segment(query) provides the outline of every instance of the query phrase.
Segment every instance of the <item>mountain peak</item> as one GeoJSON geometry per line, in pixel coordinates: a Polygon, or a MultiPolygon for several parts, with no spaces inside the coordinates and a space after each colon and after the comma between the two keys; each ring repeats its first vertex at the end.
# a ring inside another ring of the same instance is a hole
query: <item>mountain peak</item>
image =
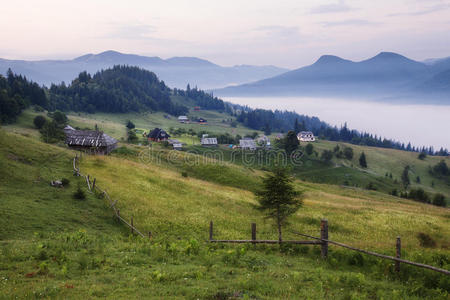
{"type": "Polygon", "coordinates": [[[343,59],[337,56],[331,55],[323,55],[314,63],[315,65],[320,64],[329,64],[346,62],[350,62],[350,61],[343,59]]]}
{"type": "Polygon", "coordinates": [[[393,52],[381,52],[374,57],[370,59],[372,60],[411,60],[404,56],[393,52]]]}

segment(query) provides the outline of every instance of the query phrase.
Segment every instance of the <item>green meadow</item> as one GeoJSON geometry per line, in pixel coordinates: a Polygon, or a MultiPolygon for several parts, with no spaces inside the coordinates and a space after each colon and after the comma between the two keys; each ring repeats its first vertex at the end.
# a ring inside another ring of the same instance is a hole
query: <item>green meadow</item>
{"type": "MultiPolygon", "coordinates": [[[[253,192],[259,188],[268,168],[227,159],[205,158],[202,147],[187,145],[187,151],[174,151],[156,144],[152,148],[124,143],[110,156],[83,156],[79,165],[82,173],[95,178],[98,186],[107,191],[126,220],[133,218],[135,226],[144,233],[152,232],[152,239],[132,235],[129,229],[115,219],[108,201],[98,194],[90,193],[81,177],[73,176],[72,160],[76,153],[61,145],[51,145],[41,142],[32,122],[35,112],[25,111],[14,125],[5,126],[0,129],[0,281],[0,299],[73,298],[242,299],[449,299],[450,276],[402,264],[400,273],[394,272],[394,263],[332,246],[327,260],[321,259],[319,246],[210,244],[207,240],[210,220],[214,222],[214,237],[218,239],[250,239],[250,223],[257,222],[257,238],[276,239],[276,233],[272,223],[254,208],[255,200],[253,192]],[[51,187],[49,181],[66,178],[71,182],[63,188],[51,187]],[[87,199],[74,199],[73,195],[80,185],[87,199]]],[[[295,187],[304,194],[304,205],[291,219],[282,236],[286,239],[304,239],[291,232],[296,231],[318,236],[321,218],[329,221],[329,239],[394,256],[396,236],[402,237],[402,258],[450,269],[450,210],[388,195],[390,189],[399,187],[398,181],[405,164],[411,165],[413,174],[421,177],[421,184],[412,183],[432,193],[439,192],[449,195],[449,188],[445,182],[430,177],[427,168],[443,158],[429,156],[424,160],[419,160],[416,153],[357,146],[319,140],[313,147],[319,154],[338,145],[352,147],[355,154],[352,160],[334,158],[329,164],[322,163],[314,154],[304,159],[304,164],[293,169],[295,187]],[[368,169],[358,167],[358,156],[363,151],[367,154],[368,169]],[[368,190],[364,188],[368,181],[378,185],[378,190],[368,190]],[[394,174],[392,179],[384,177],[386,172],[394,174]]],[[[201,112],[211,122],[207,125],[180,125],[175,119],[167,119],[161,114],[96,115],[69,114],[69,125],[92,128],[96,125],[118,139],[126,138],[125,121],[130,119],[140,128],[190,126],[197,131],[204,128],[209,132],[237,131],[240,135],[253,132],[243,127],[231,128],[218,113],[201,112]]],[[[216,150],[228,159],[231,154],[228,149],[221,147],[216,150]]]]}

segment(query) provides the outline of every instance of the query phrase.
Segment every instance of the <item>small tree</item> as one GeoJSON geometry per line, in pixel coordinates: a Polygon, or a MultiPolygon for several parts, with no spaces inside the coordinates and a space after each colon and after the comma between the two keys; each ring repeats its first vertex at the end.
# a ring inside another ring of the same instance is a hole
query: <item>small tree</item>
{"type": "Polygon", "coordinates": [[[136,134],[134,130],[129,130],[128,133],[127,141],[131,143],[137,142],[138,140],[138,136],[137,138],[136,134]]]}
{"type": "Polygon", "coordinates": [[[362,168],[367,168],[367,164],[366,157],[364,152],[362,152],[359,158],[359,163],[362,168]]]}
{"type": "Polygon", "coordinates": [[[308,143],[305,148],[305,152],[309,155],[313,154],[314,148],[313,144],[312,143],[308,143]]]}
{"type": "Polygon", "coordinates": [[[289,131],[286,136],[284,146],[285,150],[289,155],[293,152],[298,149],[299,143],[296,133],[293,131],[289,131]]]}
{"type": "Polygon", "coordinates": [[[67,124],[68,120],[66,114],[60,111],[55,111],[55,112],[51,114],[52,119],[55,121],[58,126],[63,126],[67,124]]]}
{"type": "Polygon", "coordinates": [[[326,162],[330,162],[333,157],[333,152],[330,150],[324,150],[321,155],[321,159],[325,161],[326,162]]]}
{"type": "Polygon", "coordinates": [[[135,128],[135,124],[130,120],[128,120],[126,126],[129,130],[130,128],[130,130],[135,128]]]}
{"type": "Polygon", "coordinates": [[[34,124],[37,129],[41,129],[43,127],[47,120],[44,116],[40,115],[39,115],[35,117],[33,121],[34,124]]]}
{"type": "Polygon", "coordinates": [[[83,200],[86,198],[86,194],[85,193],[81,187],[80,183],[78,183],[76,191],[73,193],[73,197],[74,199],[83,200]]]}
{"type": "Polygon", "coordinates": [[[349,147],[345,147],[343,152],[346,159],[350,160],[353,158],[354,152],[353,154],[353,149],[349,147]]]}
{"type": "Polygon", "coordinates": [[[263,189],[255,193],[257,197],[258,204],[257,208],[265,213],[266,217],[274,220],[278,231],[278,239],[281,244],[282,241],[282,226],[287,223],[287,218],[299,210],[302,204],[301,197],[301,193],[295,190],[292,184],[292,180],[285,169],[278,168],[273,171],[274,172],[263,179],[263,189]]]}
{"type": "Polygon", "coordinates": [[[409,174],[409,170],[410,168],[408,164],[404,169],[401,176],[402,183],[405,190],[407,189],[410,184],[409,174]]]}
{"type": "Polygon", "coordinates": [[[425,152],[421,152],[418,156],[418,159],[423,160],[425,159],[427,155],[426,154],[425,152]]]}

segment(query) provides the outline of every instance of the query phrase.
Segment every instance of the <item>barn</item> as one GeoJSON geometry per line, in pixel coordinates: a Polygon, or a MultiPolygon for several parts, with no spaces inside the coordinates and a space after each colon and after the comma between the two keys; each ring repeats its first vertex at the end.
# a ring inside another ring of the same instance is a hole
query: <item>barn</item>
{"type": "Polygon", "coordinates": [[[71,128],[66,127],[64,130],[66,137],[65,143],[72,149],[84,151],[97,154],[108,154],[117,147],[117,140],[100,131],[86,130],[76,130],[70,127],[71,128]]]}
{"type": "Polygon", "coordinates": [[[159,128],[155,128],[149,133],[147,137],[149,141],[157,141],[155,142],[167,141],[170,137],[170,135],[164,130],[159,128]]]}

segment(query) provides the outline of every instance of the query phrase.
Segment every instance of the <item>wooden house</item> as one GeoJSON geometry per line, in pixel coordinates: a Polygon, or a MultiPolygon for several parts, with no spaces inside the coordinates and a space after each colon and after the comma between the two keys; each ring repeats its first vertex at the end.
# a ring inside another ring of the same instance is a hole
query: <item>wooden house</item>
{"type": "Polygon", "coordinates": [[[204,134],[202,137],[201,141],[201,145],[204,147],[214,147],[218,146],[218,143],[217,138],[213,137],[211,138],[207,135],[209,134],[204,134]]]}
{"type": "Polygon", "coordinates": [[[101,154],[108,154],[117,147],[117,140],[100,131],[82,130],[76,130],[69,126],[65,126],[64,130],[66,137],[65,143],[67,144],[69,148],[77,150],[86,151],[90,153],[101,154]]]}
{"type": "Polygon", "coordinates": [[[241,149],[248,150],[256,150],[256,144],[254,140],[252,139],[244,138],[239,141],[239,145],[241,149]]]}
{"type": "Polygon", "coordinates": [[[167,141],[170,137],[170,136],[167,132],[162,129],[158,128],[154,128],[147,136],[148,140],[151,141],[161,142],[162,141],[167,141]]]}

